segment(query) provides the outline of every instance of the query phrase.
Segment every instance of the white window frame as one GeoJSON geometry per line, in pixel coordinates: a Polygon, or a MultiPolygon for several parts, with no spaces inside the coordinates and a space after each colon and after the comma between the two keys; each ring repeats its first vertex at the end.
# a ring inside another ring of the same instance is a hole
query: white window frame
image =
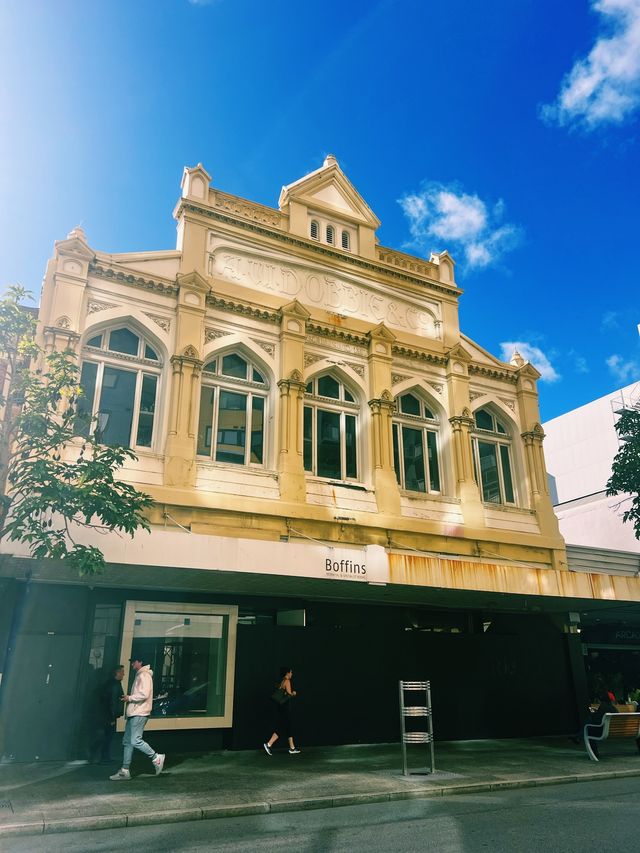
{"type": "Polygon", "coordinates": [[[307,476],[317,477],[322,480],[331,481],[341,481],[347,483],[361,483],[360,418],[360,406],[356,398],[356,394],[337,376],[329,372],[317,375],[308,380],[307,385],[312,382],[312,393],[305,392],[303,403],[303,425],[304,423],[304,408],[312,408],[312,466],[311,470],[304,469],[307,476]],[[328,477],[318,474],[317,414],[318,410],[328,411],[340,414],[340,464],[341,472],[338,478],[328,477]],[[346,477],[346,415],[355,416],[355,426],[356,477],[346,477]],[[340,385],[340,398],[326,397],[317,393],[317,381],[327,376],[331,376],[340,385]],[[356,400],[353,404],[344,398],[345,388],[356,400]]]}
{"type": "MultiPolygon", "coordinates": [[[[407,390],[397,395],[397,410],[392,422],[392,429],[397,426],[399,459],[400,465],[400,488],[413,494],[426,495],[443,495],[443,478],[442,461],[440,449],[440,422],[436,417],[428,418],[423,415],[411,415],[400,411],[401,397],[410,395],[416,398],[422,407],[424,413],[425,407],[431,411],[433,407],[422,398],[420,394],[412,390],[407,390]],[[410,489],[406,486],[406,477],[404,463],[402,425],[421,431],[422,437],[422,446],[425,469],[425,491],[410,489]],[[438,477],[440,484],[440,490],[435,490],[430,487],[431,475],[428,451],[427,432],[435,435],[438,470],[438,477]]],[[[394,472],[397,478],[394,459],[394,472]]]]}
{"type": "Polygon", "coordinates": [[[199,430],[200,418],[201,392],[203,387],[214,388],[215,392],[213,405],[211,454],[198,454],[198,437],[196,433],[196,459],[200,462],[206,461],[219,466],[229,466],[236,469],[248,468],[265,469],[269,451],[267,426],[270,388],[265,375],[265,370],[243,352],[238,350],[231,350],[221,353],[212,354],[203,368],[201,376],[198,410],[197,431],[199,430]],[[246,394],[245,418],[246,426],[245,461],[241,464],[216,460],[220,390],[236,393],[246,394]],[[262,462],[254,462],[250,461],[251,451],[251,414],[255,396],[264,400],[262,435],[262,462]],[[263,384],[249,379],[231,377],[221,373],[223,357],[236,354],[248,364],[248,373],[253,374],[253,369],[257,370],[265,380],[263,384]],[[206,372],[206,366],[216,361],[216,373],[206,372]]]}
{"type": "Polygon", "coordinates": [[[314,213],[308,212],[308,230],[309,238],[315,242],[320,243],[345,252],[353,253],[353,248],[357,238],[357,230],[350,226],[327,218],[314,213]],[[327,229],[333,229],[333,242],[329,242],[327,238],[327,229]],[[314,222],[317,227],[317,235],[314,237],[312,233],[312,226],[314,222]],[[344,245],[344,238],[345,234],[347,239],[347,246],[344,245]]]}
{"type": "MultiPolygon", "coordinates": [[[[97,365],[95,388],[91,406],[91,418],[97,418],[102,393],[104,370],[106,366],[136,374],[136,380],[133,404],[133,415],[128,447],[138,452],[153,452],[156,446],[160,420],[159,403],[161,397],[163,374],[163,363],[156,344],[148,340],[144,334],[124,323],[111,325],[104,329],[88,333],[82,350],[82,360],[80,366],[80,374],[85,363],[93,363],[97,365]],[[137,439],[143,379],[146,374],[157,378],[156,387],[155,406],[151,441],[149,445],[137,445],[137,439]],[[113,332],[125,328],[139,338],[138,356],[112,351],[105,348],[106,336],[113,332]],[[158,354],[158,361],[143,357],[147,344],[158,354]],[[98,336],[103,335],[103,347],[89,346],[86,342],[98,336]]],[[[99,422],[93,421],[90,428],[91,435],[99,428],[99,422]]]]}
{"type": "Polygon", "coordinates": [[[513,443],[510,431],[505,423],[489,408],[483,406],[473,413],[474,425],[472,432],[472,450],[474,466],[474,472],[477,484],[480,491],[480,498],[485,505],[495,507],[513,507],[518,506],[518,495],[512,449],[513,443]],[[483,489],[478,441],[496,446],[496,452],[498,479],[500,498],[499,502],[485,500],[483,489]],[[502,455],[500,451],[501,446],[506,446],[509,465],[513,495],[513,501],[506,500],[502,455]],[[476,416],[479,411],[483,411],[492,417],[495,429],[489,430],[478,427],[476,423],[476,416]],[[498,432],[497,427],[498,422],[504,427],[505,433],[498,432]]]}
{"type": "MultiPolygon", "coordinates": [[[[120,652],[120,660],[126,661],[130,660],[134,636],[134,624],[136,612],[160,613],[168,611],[187,614],[199,614],[228,617],[227,653],[225,683],[225,714],[220,716],[184,717],[150,717],[146,725],[146,730],[167,730],[186,729],[227,728],[232,727],[238,609],[236,605],[182,603],[170,601],[128,601],[126,603],[120,652]]],[[[125,722],[124,718],[119,718],[117,727],[119,731],[124,731],[125,722]]]]}

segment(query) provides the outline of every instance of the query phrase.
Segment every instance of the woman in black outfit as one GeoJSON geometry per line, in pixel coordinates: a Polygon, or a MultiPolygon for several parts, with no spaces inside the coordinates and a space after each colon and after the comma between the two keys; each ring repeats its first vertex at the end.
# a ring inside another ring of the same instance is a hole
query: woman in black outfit
{"type": "Polygon", "coordinates": [[[271,748],[279,738],[281,734],[288,738],[289,754],[300,754],[300,750],[296,748],[294,740],[291,718],[290,707],[290,703],[293,697],[296,697],[297,693],[292,687],[291,679],[293,674],[293,669],[289,666],[283,666],[280,670],[280,680],[276,689],[282,691],[286,697],[286,701],[281,704],[273,702],[276,710],[276,721],[274,730],[268,741],[263,744],[264,751],[270,756],[272,755],[271,748]]]}

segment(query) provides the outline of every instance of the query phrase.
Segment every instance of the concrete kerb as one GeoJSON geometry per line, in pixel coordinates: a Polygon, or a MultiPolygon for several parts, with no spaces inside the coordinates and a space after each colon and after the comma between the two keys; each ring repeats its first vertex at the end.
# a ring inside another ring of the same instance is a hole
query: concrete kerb
{"type": "Polygon", "coordinates": [[[586,774],[495,781],[435,786],[376,793],[351,794],[307,799],[252,803],[238,805],[193,807],[157,812],[126,815],[108,815],[47,820],[3,825],[1,831],[3,837],[20,836],[82,831],[145,825],[156,825],[176,822],[290,812],[414,799],[423,799],[529,787],[596,781],[612,778],[640,776],[639,768],[634,770],[594,772],[586,774]]]}

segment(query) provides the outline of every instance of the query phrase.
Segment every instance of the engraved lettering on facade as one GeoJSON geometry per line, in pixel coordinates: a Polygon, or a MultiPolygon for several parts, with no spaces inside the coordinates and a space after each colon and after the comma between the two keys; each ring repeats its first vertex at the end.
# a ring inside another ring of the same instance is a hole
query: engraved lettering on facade
{"type": "Polygon", "coordinates": [[[207,267],[210,273],[234,282],[239,282],[253,288],[280,294],[322,307],[336,313],[378,323],[383,322],[393,328],[404,329],[435,340],[441,336],[440,308],[437,303],[431,302],[428,307],[417,306],[405,299],[391,299],[365,286],[358,286],[322,272],[291,267],[277,262],[254,257],[242,252],[231,253],[227,248],[215,246],[216,240],[210,238],[209,246],[211,250],[207,267]]]}

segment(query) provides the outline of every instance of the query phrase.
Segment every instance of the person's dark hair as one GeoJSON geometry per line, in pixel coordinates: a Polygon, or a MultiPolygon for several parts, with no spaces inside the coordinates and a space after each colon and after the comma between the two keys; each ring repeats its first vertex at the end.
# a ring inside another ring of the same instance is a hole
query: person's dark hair
{"type": "Polygon", "coordinates": [[[280,668],[280,678],[283,679],[287,674],[289,672],[293,669],[290,665],[282,665],[280,668]]]}
{"type": "Polygon", "coordinates": [[[112,669],[112,676],[115,676],[116,673],[120,671],[125,669],[124,665],[122,664],[117,664],[119,665],[115,665],[112,669]]]}

